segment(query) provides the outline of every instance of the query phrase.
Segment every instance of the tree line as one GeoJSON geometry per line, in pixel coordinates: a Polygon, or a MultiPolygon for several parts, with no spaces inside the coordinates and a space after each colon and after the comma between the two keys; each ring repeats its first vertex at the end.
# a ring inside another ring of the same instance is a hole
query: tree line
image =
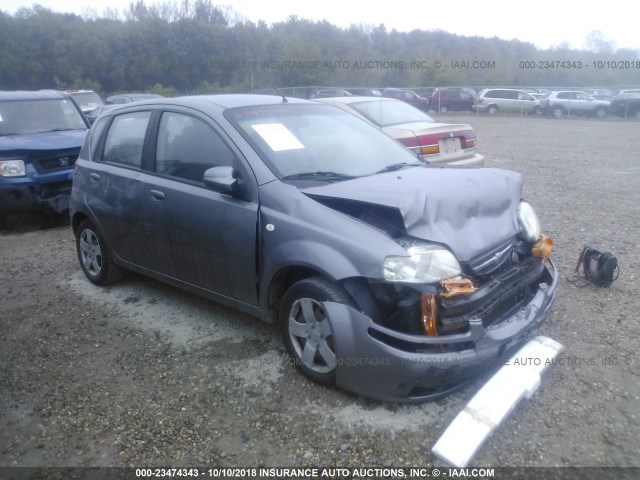
{"type": "Polygon", "coordinates": [[[107,10],[101,14],[94,12],[80,15],[54,12],[38,5],[21,9],[12,15],[0,11],[0,90],[88,88],[106,94],[125,91],[155,91],[167,94],[226,92],[246,92],[264,88],[312,85],[336,85],[352,87],[376,87],[391,86],[413,88],[437,86],[603,86],[621,87],[639,84],[640,51],[616,49],[595,31],[586,39],[587,48],[578,51],[563,44],[545,51],[523,41],[457,35],[442,31],[415,30],[410,32],[389,31],[384,25],[355,25],[342,29],[326,21],[313,21],[293,16],[284,21],[268,25],[262,21],[255,23],[242,18],[233,10],[215,5],[209,0],[188,0],[151,4],[138,0],[122,12],[107,10]]]}

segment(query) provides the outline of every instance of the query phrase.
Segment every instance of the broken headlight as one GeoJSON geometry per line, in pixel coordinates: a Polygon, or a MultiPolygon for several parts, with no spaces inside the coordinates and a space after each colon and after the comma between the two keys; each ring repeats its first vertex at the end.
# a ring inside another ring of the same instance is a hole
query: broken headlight
{"type": "Polygon", "coordinates": [[[407,249],[408,256],[387,256],[384,261],[383,272],[385,280],[392,282],[421,283],[433,283],[445,279],[459,275],[461,271],[459,263],[453,254],[448,250],[436,245],[424,244],[412,246],[407,249]]]}
{"type": "Polygon", "coordinates": [[[522,201],[520,204],[518,211],[518,217],[522,236],[526,241],[534,242],[538,240],[541,234],[541,228],[539,220],[532,206],[528,202],[522,201]]]}

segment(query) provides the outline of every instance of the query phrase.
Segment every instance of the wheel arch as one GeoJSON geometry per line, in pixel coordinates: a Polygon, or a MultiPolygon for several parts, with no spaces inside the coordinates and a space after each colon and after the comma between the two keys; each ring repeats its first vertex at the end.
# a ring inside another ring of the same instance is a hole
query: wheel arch
{"type": "Polygon", "coordinates": [[[272,276],[264,297],[266,320],[271,323],[279,323],[279,313],[281,300],[288,289],[294,284],[307,278],[316,277],[320,277],[343,286],[342,282],[331,277],[328,273],[312,267],[300,264],[290,264],[282,267],[272,276]]]}
{"type": "Polygon", "coordinates": [[[71,219],[71,224],[72,230],[77,237],[78,231],[78,229],[81,223],[86,219],[87,219],[93,222],[93,218],[92,220],[86,213],[79,211],[74,213],[71,219]]]}

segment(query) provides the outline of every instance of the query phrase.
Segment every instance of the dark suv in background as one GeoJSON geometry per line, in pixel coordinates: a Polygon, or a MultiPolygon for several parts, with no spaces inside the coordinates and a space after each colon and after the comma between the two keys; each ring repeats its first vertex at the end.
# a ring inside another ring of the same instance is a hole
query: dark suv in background
{"type": "Polygon", "coordinates": [[[466,88],[441,88],[434,90],[431,100],[431,108],[444,114],[450,110],[464,111],[473,109],[476,97],[476,94],[474,90],[466,88]]]}
{"type": "Polygon", "coordinates": [[[90,125],[77,105],[67,94],[55,91],[18,91],[12,92],[0,91],[0,223],[11,213],[47,211],[62,212],[68,208],[71,185],[71,174],[90,125]]]}

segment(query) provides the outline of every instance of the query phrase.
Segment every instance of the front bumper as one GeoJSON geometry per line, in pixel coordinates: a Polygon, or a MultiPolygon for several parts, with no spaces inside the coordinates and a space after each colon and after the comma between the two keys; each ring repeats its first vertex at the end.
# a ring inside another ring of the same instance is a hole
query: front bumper
{"type": "Polygon", "coordinates": [[[14,179],[4,179],[0,185],[0,215],[15,213],[39,212],[45,210],[54,211],[60,213],[68,209],[72,183],[69,177],[69,171],[61,175],[57,175],[37,183],[27,176],[14,179]]]}
{"type": "Polygon", "coordinates": [[[348,306],[336,303],[325,303],[326,312],[332,320],[334,345],[338,361],[336,372],[336,385],[341,389],[378,400],[407,403],[417,403],[436,399],[449,394],[484,374],[497,368],[518,348],[533,335],[542,322],[549,316],[556,294],[558,274],[555,264],[549,260],[547,266],[552,279],[551,283],[540,283],[537,292],[528,303],[500,323],[485,327],[480,319],[471,319],[469,331],[462,334],[434,337],[401,333],[378,324],[364,314],[348,306]],[[451,344],[466,345],[463,350],[438,353],[438,345],[451,344]],[[417,351],[421,352],[433,349],[433,353],[412,353],[417,351]],[[391,346],[385,339],[392,339],[395,346],[391,346]],[[406,349],[397,345],[407,345],[406,349]]]}

